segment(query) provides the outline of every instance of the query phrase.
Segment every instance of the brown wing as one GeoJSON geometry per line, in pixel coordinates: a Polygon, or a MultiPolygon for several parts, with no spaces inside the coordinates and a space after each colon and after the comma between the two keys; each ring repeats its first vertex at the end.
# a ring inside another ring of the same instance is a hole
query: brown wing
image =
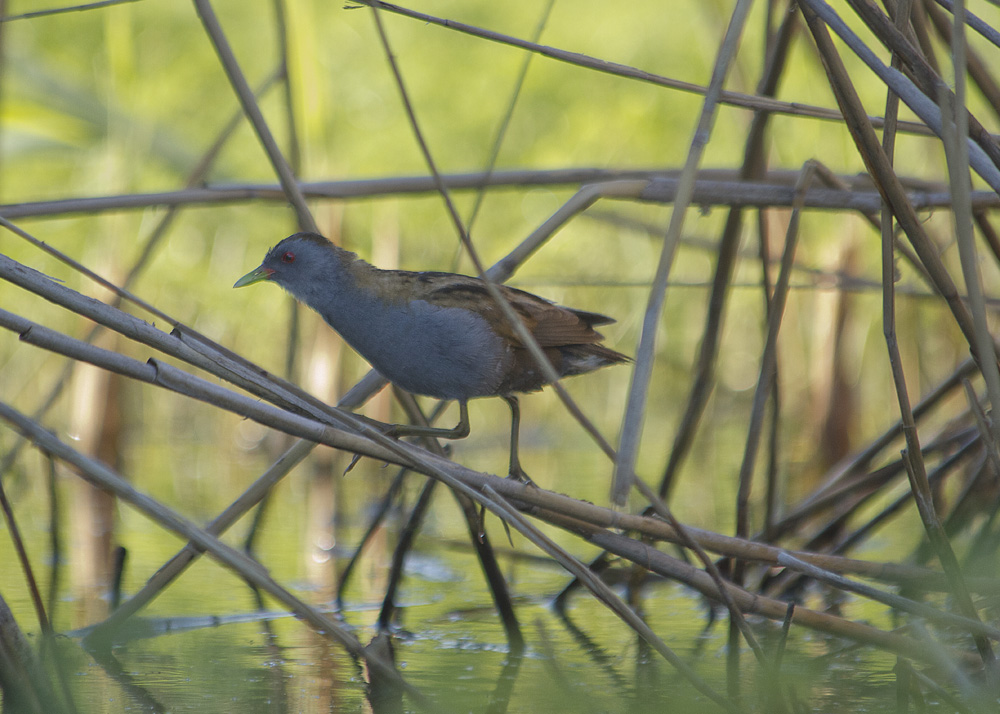
{"type": "MultiPolygon", "coordinates": [[[[577,344],[596,344],[602,340],[603,336],[592,328],[593,324],[604,324],[610,320],[599,315],[582,311],[577,311],[557,305],[530,293],[510,288],[504,288],[503,293],[517,313],[524,319],[525,323],[541,347],[558,347],[577,344]]],[[[516,344],[520,346],[520,341],[511,335],[516,344]]]]}
{"type": "MultiPolygon", "coordinates": [[[[420,299],[445,307],[461,307],[474,310],[487,319],[498,334],[510,340],[515,347],[522,347],[521,342],[490,295],[485,284],[477,278],[459,274],[435,272],[379,271],[384,277],[391,273],[392,282],[405,299],[420,299]]],[[[534,294],[500,284],[500,290],[525,323],[541,347],[558,347],[577,344],[596,344],[604,338],[592,326],[613,323],[614,319],[595,313],[562,307],[534,294]]]]}
{"type": "MultiPolygon", "coordinates": [[[[600,314],[563,307],[528,292],[500,285],[500,290],[535,338],[560,376],[567,376],[589,372],[604,366],[629,361],[628,357],[599,344],[603,338],[592,326],[612,323],[613,319],[600,314]]],[[[549,382],[536,367],[535,363],[481,280],[469,276],[447,273],[415,273],[392,270],[391,283],[394,296],[399,299],[422,300],[444,307],[458,307],[473,310],[487,320],[496,334],[508,341],[512,348],[513,363],[498,388],[500,394],[537,391],[549,382]]],[[[378,271],[384,275],[391,271],[378,271]]]]}

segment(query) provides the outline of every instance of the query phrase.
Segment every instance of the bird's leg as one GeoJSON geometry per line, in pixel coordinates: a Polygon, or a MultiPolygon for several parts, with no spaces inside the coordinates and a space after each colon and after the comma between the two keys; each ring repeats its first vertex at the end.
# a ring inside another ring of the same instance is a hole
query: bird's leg
{"type": "Polygon", "coordinates": [[[470,432],[470,425],[468,412],[467,401],[459,400],[460,417],[457,425],[451,429],[427,426],[407,424],[393,424],[386,433],[390,436],[396,437],[407,436],[418,436],[448,439],[461,439],[467,437],[470,432]]]}
{"type": "Polygon", "coordinates": [[[534,485],[534,483],[520,465],[519,454],[519,433],[520,415],[519,402],[517,397],[510,395],[502,395],[502,397],[507,403],[510,408],[512,417],[511,424],[510,447],[509,465],[508,478],[516,480],[529,485],[534,485]]]}
{"type": "MultiPolygon", "coordinates": [[[[458,424],[451,429],[409,424],[395,424],[387,425],[375,422],[387,436],[399,438],[398,437],[412,436],[447,439],[461,439],[467,437],[470,432],[470,426],[467,405],[466,401],[459,401],[460,417],[458,424]]],[[[344,472],[345,476],[361,459],[361,454],[355,454],[350,463],[344,472]]]]}

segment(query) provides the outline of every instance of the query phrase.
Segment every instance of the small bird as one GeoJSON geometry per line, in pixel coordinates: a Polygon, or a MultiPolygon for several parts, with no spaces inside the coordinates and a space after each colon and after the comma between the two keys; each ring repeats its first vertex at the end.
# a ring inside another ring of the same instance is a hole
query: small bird
{"type": "MultiPolygon", "coordinates": [[[[537,391],[549,383],[479,278],[444,272],[419,272],[379,269],[317,234],[306,232],[291,235],[269,250],[260,266],[235,282],[234,289],[266,280],[275,282],[314,310],[384,377],[407,392],[459,402],[461,419],[453,430],[397,425],[390,431],[395,435],[430,435],[445,438],[463,438],[469,434],[468,399],[496,396],[505,399],[512,412],[509,476],[530,483],[519,462],[518,443],[520,413],[516,394],[537,391]]],[[[629,357],[599,344],[604,339],[593,327],[615,322],[600,314],[562,307],[528,292],[501,285],[498,289],[519,315],[561,377],[587,373],[604,366],[630,361],[629,357]]]]}

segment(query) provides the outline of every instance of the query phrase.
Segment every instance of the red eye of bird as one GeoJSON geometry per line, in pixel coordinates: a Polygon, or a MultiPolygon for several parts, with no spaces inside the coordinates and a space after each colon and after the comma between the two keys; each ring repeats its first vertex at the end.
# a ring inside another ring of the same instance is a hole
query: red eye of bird
{"type": "Polygon", "coordinates": [[[295,254],[290,251],[286,251],[281,257],[282,262],[286,263],[290,263],[294,262],[295,258],[295,254]]]}

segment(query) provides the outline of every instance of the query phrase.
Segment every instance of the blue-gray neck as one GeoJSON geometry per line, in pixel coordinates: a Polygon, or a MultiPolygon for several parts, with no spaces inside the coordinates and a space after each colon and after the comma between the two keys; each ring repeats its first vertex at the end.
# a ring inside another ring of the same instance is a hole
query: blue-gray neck
{"type": "Polygon", "coordinates": [[[299,276],[293,281],[279,280],[280,284],[298,299],[313,309],[358,351],[364,353],[367,343],[379,338],[367,326],[373,322],[382,323],[401,308],[376,296],[377,282],[363,279],[376,273],[377,269],[361,260],[353,254],[331,246],[332,250],[320,261],[314,262],[310,267],[308,275],[299,276]],[[366,283],[363,288],[358,282],[366,283]]]}

